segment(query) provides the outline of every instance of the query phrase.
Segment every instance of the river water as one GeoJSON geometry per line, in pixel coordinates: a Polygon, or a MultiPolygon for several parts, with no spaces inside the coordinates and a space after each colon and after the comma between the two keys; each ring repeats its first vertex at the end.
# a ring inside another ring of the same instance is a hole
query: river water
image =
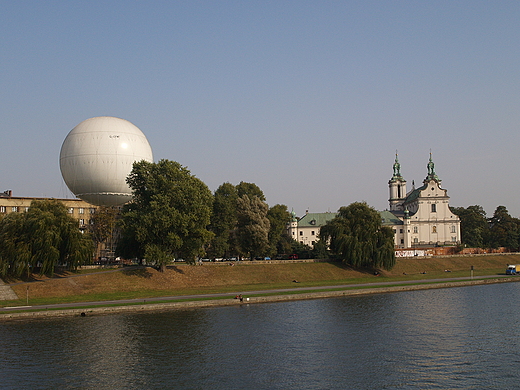
{"type": "Polygon", "coordinates": [[[491,285],[312,300],[171,311],[167,312],[13,321],[0,323],[0,389],[325,389],[511,389],[520,387],[519,325],[520,321],[520,282],[491,285]]]}

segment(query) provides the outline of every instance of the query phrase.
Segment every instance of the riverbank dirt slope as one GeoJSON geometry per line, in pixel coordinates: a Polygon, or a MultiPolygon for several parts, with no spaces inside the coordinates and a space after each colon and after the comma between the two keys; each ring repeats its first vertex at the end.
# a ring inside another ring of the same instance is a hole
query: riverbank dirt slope
{"type": "Polygon", "coordinates": [[[84,270],[80,273],[62,273],[51,278],[34,276],[31,282],[11,281],[11,286],[21,300],[29,293],[31,299],[60,299],[73,301],[103,299],[135,298],[200,293],[243,291],[258,289],[311,286],[382,281],[382,279],[422,279],[436,277],[468,276],[472,265],[476,276],[503,273],[507,264],[520,264],[520,255],[510,255],[433,258],[414,258],[398,259],[395,268],[388,272],[382,272],[381,277],[376,276],[370,271],[354,270],[338,262],[279,263],[269,264],[258,262],[240,262],[232,266],[228,263],[206,263],[201,266],[190,266],[182,264],[169,267],[164,273],[151,268],[138,268],[130,267],[114,270],[84,270]]]}

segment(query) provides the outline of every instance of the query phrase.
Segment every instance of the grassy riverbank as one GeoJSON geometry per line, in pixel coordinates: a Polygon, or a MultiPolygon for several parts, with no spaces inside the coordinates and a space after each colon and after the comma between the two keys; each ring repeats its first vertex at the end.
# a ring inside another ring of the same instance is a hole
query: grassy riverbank
{"type": "Polygon", "coordinates": [[[0,302],[1,306],[13,306],[26,304],[28,293],[30,305],[138,298],[224,292],[243,292],[267,289],[363,283],[404,280],[426,281],[426,279],[470,276],[470,268],[474,267],[473,276],[503,274],[507,264],[520,263],[520,255],[493,255],[420,259],[416,258],[399,259],[394,269],[379,276],[374,276],[371,272],[355,270],[340,263],[333,262],[321,263],[288,263],[268,264],[252,262],[240,262],[233,266],[228,263],[206,263],[202,266],[190,266],[182,264],[169,267],[164,274],[151,268],[126,268],[114,270],[85,270],[75,273],[63,273],[51,278],[35,276],[30,282],[10,281],[11,286],[20,299],[0,302]]]}

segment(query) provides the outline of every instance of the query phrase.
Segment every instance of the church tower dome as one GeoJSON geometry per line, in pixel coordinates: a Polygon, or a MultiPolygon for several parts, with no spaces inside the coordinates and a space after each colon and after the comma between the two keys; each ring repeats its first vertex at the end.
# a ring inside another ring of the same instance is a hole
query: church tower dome
{"type": "Polygon", "coordinates": [[[394,211],[403,210],[402,205],[403,202],[406,197],[406,180],[402,176],[400,170],[400,164],[398,160],[398,154],[396,151],[395,161],[393,165],[393,175],[389,182],[389,197],[390,211],[394,211]]]}

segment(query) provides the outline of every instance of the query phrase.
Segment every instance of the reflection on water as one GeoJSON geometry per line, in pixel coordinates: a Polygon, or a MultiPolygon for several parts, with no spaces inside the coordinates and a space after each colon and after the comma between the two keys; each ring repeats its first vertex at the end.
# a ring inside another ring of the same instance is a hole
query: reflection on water
{"type": "Polygon", "coordinates": [[[469,389],[518,387],[517,324],[520,318],[513,299],[520,291],[520,283],[421,291],[353,297],[166,312],[36,320],[0,323],[0,388],[155,389],[169,388],[190,389],[309,389],[458,388],[469,389]]]}

